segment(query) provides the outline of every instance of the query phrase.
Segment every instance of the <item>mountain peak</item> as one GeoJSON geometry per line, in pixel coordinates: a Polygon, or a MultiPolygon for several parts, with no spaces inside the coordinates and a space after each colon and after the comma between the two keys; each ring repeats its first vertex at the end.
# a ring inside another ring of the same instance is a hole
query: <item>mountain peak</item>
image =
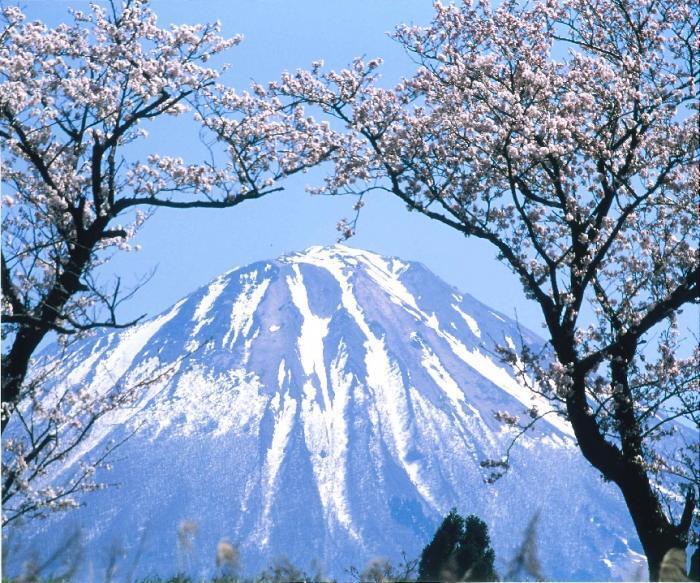
{"type": "Polygon", "coordinates": [[[407,264],[394,257],[387,257],[377,253],[339,243],[327,246],[317,245],[311,246],[303,251],[291,253],[283,256],[279,258],[280,261],[292,263],[314,263],[323,264],[330,261],[338,261],[355,266],[359,263],[384,268],[388,265],[395,264],[399,264],[403,266],[407,266],[407,264]]]}

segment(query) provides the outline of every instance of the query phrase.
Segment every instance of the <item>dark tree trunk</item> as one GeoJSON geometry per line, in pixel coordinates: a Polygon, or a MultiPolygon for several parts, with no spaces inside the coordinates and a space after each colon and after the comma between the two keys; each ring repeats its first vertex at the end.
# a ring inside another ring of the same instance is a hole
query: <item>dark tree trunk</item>
{"type": "Polygon", "coordinates": [[[633,520],[648,563],[650,581],[658,581],[659,577],[661,564],[666,553],[673,548],[685,549],[688,543],[689,519],[684,519],[686,515],[692,516],[692,510],[694,506],[694,498],[691,494],[686,500],[686,506],[683,517],[678,525],[671,523],[664,513],[660,503],[649,482],[646,472],[634,463],[630,463],[617,483],[624,497],[628,509],[633,520]]]}
{"type": "Polygon", "coordinates": [[[651,485],[647,472],[637,460],[631,459],[620,449],[606,440],[585,400],[584,379],[582,375],[574,380],[574,389],[567,401],[568,415],[583,455],[593,466],[601,472],[604,478],[615,483],[622,493],[646,557],[651,581],[659,581],[661,563],[666,553],[673,548],[686,549],[688,541],[688,534],[695,505],[694,491],[690,490],[687,497],[682,517],[676,526],[665,516],[660,502],[651,485]]]}
{"type": "MultiPolygon", "coordinates": [[[[17,405],[32,355],[47,333],[55,328],[67,302],[77,293],[85,289],[80,280],[91,258],[94,247],[102,235],[109,219],[103,218],[94,222],[90,230],[81,233],[68,261],[49,292],[33,314],[26,314],[31,317],[28,322],[20,325],[9,352],[2,359],[2,404],[17,405]]],[[[1,428],[3,432],[9,421],[9,415],[2,419],[1,428]]]]}
{"type": "MultiPolygon", "coordinates": [[[[29,329],[22,327],[18,332],[10,351],[2,360],[2,402],[14,405],[19,399],[21,388],[27,373],[28,364],[32,354],[46,333],[35,328],[29,329]]],[[[3,432],[9,420],[9,415],[2,418],[1,428],[3,432]]]]}

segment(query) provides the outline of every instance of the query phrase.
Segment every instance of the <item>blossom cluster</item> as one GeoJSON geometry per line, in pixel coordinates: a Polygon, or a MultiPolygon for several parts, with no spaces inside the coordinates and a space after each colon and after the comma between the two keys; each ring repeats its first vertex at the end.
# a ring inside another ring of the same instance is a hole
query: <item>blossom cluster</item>
{"type": "Polygon", "coordinates": [[[72,11],[72,21],[52,27],[27,19],[20,9],[11,5],[0,9],[0,137],[3,143],[2,202],[2,429],[15,427],[4,451],[3,501],[11,516],[69,505],[73,493],[87,489],[92,482],[87,472],[60,488],[41,489],[43,468],[63,459],[61,451],[88,435],[95,420],[113,409],[114,403],[71,386],[52,410],[30,359],[48,333],[58,332],[60,342],[103,326],[122,327],[128,324],[118,321],[117,308],[134,290],[124,290],[118,277],[108,284],[98,279],[99,268],[117,251],[138,250],[132,241],[138,230],[156,208],[227,208],[281,189],[277,181],[318,161],[318,142],[331,143],[330,130],[324,131],[297,111],[283,112],[282,122],[273,119],[279,104],[264,105],[218,84],[224,66],[212,66],[220,54],[238,44],[242,37],[222,38],[220,23],[161,27],[147,0],[126,0],[72,11]],[[186,117],[214,156],[216,139],[224,139],[230,152],[229,163],[188,160],[158,152],[162,144],[143,160],[136,155],[150,138],[145,126],[156,119],[186,117]],[[293,146],[282,156],[276,146],[283,131],[293,146]],[[26,426],[21,421],[30,414],[36,423],[26,426]]]}
{"type": "MultiPolygon", "coordinates": [[[[187,100],[217,80],[220,70],[203,65],[210,58],[239,43],[240,37],[225,39],[219,35],[220,24],[160,27],[146,1],[127,1],[118,15],[95,4],[86,12],[73,10],[73,23],[50,28],[38,21],[28,22],[18,7],[3,7],[0,55],[0,131],[4,141],[3,204],[3,266],[12,274],[15,296],[11,302],[3,295],[3,314],[18,317],[20,304],[28,312],[39,306],[82,246],[97,251],[110,247],[130,249],[128,240],[142,222],[139,218],[126,227],[107,229],[107,224],[131,204],[124,195],[146,193],[147,197],[178,192],[208,192],[216,180],[223,180],[222,173],[214,173],[205,165],[188,165],[180,160],[133,162],[121,154],[129,144],[147,137],[142,123],[159,116],[180,116],[188,109],[187,100]],[[170,180],[162,181],[161,173],[167,173],[170,180]]],[[[59,310],[59,317],[85,310],[88,296],[97,301],[97,294],[76,294],[59,310]]],[[[86,274],[101,262],[94,252],[79,270],[86,274]]]]}
{"type": "MultiPolygon", "coordinates": [[[[92,428],[100,419],[116,415],[132,404],[146,387],[166,380],[174,373],[175,367],[163,368],[155,363],[136,378],[128,378],[117,384],[89,388],[80,383],[74,384],[57,376],[56,369],[63,364],[62,359],[55,358],[38,362],[29,381],[25,384],[20,405],[15,408],[8,436],[3,438],[2,525],[8,524],[22,517],[34,517],[78,507],[84,494],[106,487],[100,472],[111,469],[110,456],[124,441],[111,441],[102,444],[85,456],[75,455],[89,436],[92,428]],[[70,467],[70,471],[56,473],[56,467],[70,467]]],[[[131,434],[125,431],[125,439],[131,434]]]]}

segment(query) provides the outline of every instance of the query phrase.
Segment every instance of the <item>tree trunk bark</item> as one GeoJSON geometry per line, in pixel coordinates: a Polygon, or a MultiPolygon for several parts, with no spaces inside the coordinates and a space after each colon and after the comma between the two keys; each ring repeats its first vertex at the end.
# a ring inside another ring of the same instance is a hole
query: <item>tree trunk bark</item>
{"type": "MultiPolygon", "coordinates": [[[[94,248],[106,226],[108,219],[103,219],[94,223],[90,232],[84,233],[80,236],[68,262],[51,289],[36,310],[35,322],[20,326],[10,351],[2,360],[2,404],[16,405],[26,376],[30,360],[37,347],[45,336],[55,325],[60,314],[71,297],[83,288],[79,280],[90,260],[94,248]]],[[[2,419],[0,430],[3,432],[9,421],[9,415],[2,419]]]]}
{"type": "Polygon", "coordinates": [[[570,420],[583,455],[605,478],[614,482],[619,488],[624,498],[646,557],[651,581],[659,581],[661,563],[666,553],[673,548],[686,549],[690,525],[695,504],[694,491],[690,491],[687,497],[683,515],[678,525],[674,525],[665,515],[660,502],[649,480],[647,473],[638,460],[627,458],[620,449],[605,440],[585,402],[581,398],[580,385],[572,391],[579,394],[579,398],[571,397],[566,401],[570,420]]]}
{"type": "MultiPolygon", "coordinates": [[[[683,519],[678,525],[674,525],[666,516],[644,470],[632,461],[617,483],[623,495],[634,524],[647,560],[650,581],[659,581],[661,564],[667,552],[673,548],[686,549],[688,532],[690,524],[685,525],[683,519]]],[[[686,499],[686,505],[685,516],[689,504],[694,508],[694,501],[686,499]]]]}
{"type": "MultiPolygon", "coordinates": [[[[28,329],[24,327],[19,330],[9,353],[2,360],[2,402],[14,405],[18,402],[21,388],[27,373],[28,364],[31,356],[48,330],[28,329]]],[[[9,415],[2,418],[0,431],[4,432],[5,427],[9,421],[9,415]]]]}

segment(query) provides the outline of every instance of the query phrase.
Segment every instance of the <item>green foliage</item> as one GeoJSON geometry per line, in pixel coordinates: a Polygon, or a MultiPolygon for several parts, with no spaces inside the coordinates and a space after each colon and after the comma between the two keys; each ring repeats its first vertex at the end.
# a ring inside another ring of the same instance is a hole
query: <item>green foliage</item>
{"type": "Polygon", "coordinates": [[[437,530],[432,541],[423,549],[419,566],[419,580],[423,581],[432,580],[439,580],[441,572],[448,564],[453,553],[458,545],[463,531],[464,521],[462,517],[453,508],[447,516],[437,530]]]}
{"type": "Polygon", "coordinates": [[[437,530],[433,539],[423,550],[419,566],[419,581],[497,581],[498,577],[494,569],[495,554],[491,546],[487,524],[472,514],[465,519],[457,513],[456,509],[452,509],[437,530]]]}

